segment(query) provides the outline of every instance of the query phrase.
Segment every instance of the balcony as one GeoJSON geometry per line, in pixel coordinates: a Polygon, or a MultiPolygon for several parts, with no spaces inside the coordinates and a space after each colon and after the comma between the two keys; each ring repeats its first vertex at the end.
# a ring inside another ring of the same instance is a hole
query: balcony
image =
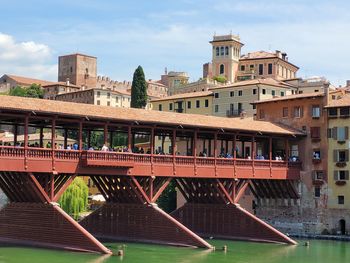
{"type": "Polygon", "coordinates": [[[233,110],[231,109],[226,111],[226,116],[229,117],[239,117],[244,110],[245,109],[241,109],[233,110]]]}
{"type": "Polygon", "coordinates": [[[183,113],[184,111],[184,109],[182,108],[177,108],[179,109],[175,109],[175,112],[179,113],[183,113]]]}

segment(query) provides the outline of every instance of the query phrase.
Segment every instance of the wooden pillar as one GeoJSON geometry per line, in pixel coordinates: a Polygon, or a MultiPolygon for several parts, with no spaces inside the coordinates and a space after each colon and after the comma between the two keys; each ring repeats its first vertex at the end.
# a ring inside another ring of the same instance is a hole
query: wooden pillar
{"type": "Polygon", "coordinates": [[[132,132],[131,127],[132,126],[128,125],[128,151],[131,152],[132,152],[132,132]]]}
{"type": "Polygon", "coordinates": [[[272,136],[270,136],[269,139],[269,160],[271,161],[273,156],[272,155],[272,136]]]}
{"type": "Polygon", "coordinates": [[[44,147],[43,143],[44,135],[43,131],[43,127],[40,127],[40,136],[39,134],[40,138],[39,143],[40,141],[39,145],[41,149],[42,148],[44,147]]]}
{"type": "Polygon", "coordinates": [[[246,158],[247,157],[245,151],[245,141],[242,141],[242,158],[246,158]]]}
{"type": "Polygon", "coordinates": [[[14,127],[14,146],[18,145],[17,144],[17,140],[18,141],[17,139],[18,131],[18,124],[15,124],[14,127]]]}
{"type": "Polygon", "coordinates": [[[256,156],[255,151],[255,136],[252,136],[251,151],[251,155],[253,156],[251,156],[254,161],[255,158],[255,154],[256,156]]]}
{"type": "Polygon", "coordinates": [[[106,145],[107,147],[108,143],[108,123],[105,123],[104,126],[104,145],[106,145]]]}
{"type": "Polygon", "coordinates": [[[113,149],[113,137],[114,133],[115,132],[111,131],[110,131],[109,135],[110,133],[109,144],[110,148],[113,149]]]}
{"type": "Polygon", "coordinates": [[[29,121],[29,117],[28,113],[25,117],[24,124],[24,148],[28,148],[28,131],[29,121]]]}
{"type": "Polygon", "coordinates": [[[64,130],[64,149],[67,149],[68,139],[68,130],[66,127],[64,130]]]}
{"type": "Polygon", "coordinates": [[[172,155],[175,156],[176,154],[176,129],[173,129],[172,134],[172,155]]]}
{"type": "Polygon", "coordinates": [[[237,142],[236,142],[237,140],[237,136],[238,135],[234,134],[233,147],[233,158],[236,159],[237,157],[237,152],[236,150],[237,146],[237,142]]]}
{"type": "Polygon", "coordinates": [[[192,152],[193,150],[193,156],[196,157],[197,155],[197,139],[198,133],[197,128],[194,132],[193,143],[193,147],[192,152]]]}
{"type": "Polygon", "coordinates": [[[288,138],[285,138],[285,161],[287,161],[288,163],[290,151],[289,146],[289,142],[288,138]]]}
{"type": "Polygon", "coordinates": [[[218,154],[217,153],[217,132],[215,132],[214,135],[214,158],[217,158],[218,154]]]}
{"type": "Polygon", "coordinates": [[[83,148],[83,137],[82,139],[83,135],[83,123],[81,119],[79,122],[79,141],[78,145],[79,143],[78,147],[80,148],[77,148],[81,151],[83,148]]]}
{"type": "Polygon", "coordinates": [[[87,138],[88,150],[91,146],[91,132],[90,128],[87,132],[87,138]]]}
{"type": "Polygon", "coordinates": [[[55,144],[56,138],[55,134],[56,130],[56,118],[53,118],[51,122],[51,149],[55,149],[55,144]]]}
{"type": "Polygon", "coordinates": [[[155,141],[154,138],[155,140],[154,131],[154,127],[151,128],[150,139],[150,152],[152,156],[154,153],[154,145],[155,141]]]}

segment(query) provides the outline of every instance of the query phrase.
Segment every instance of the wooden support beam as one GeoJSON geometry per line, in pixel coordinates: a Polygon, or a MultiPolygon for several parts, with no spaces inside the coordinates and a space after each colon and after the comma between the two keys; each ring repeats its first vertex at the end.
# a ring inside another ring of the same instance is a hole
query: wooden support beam
{"type": "Polygon", "coordinates": [[[31,183],[33,187],[33,189],[37,194],[40,199],[44,202],[50,203],[51,201],[51,200],[40,184],[37,180],[35,176],[31,173],[28,173],[30,180],[31,183]]]}
{"type": "Polygon", "coordinates": [[[146,201],[148,203],[152,203],[150,199],[141,186],[137,180],[134,176],[132,176],[130,177],[137,189],[142,196],[146,201]]]}
{"type": "Polygon", "coordinates": [[[232,204],[234,204],[234,201],[230,195],[227,190],[219,179],[216,179],[216,181],[221,190],[224,195],[229,201],[232,204]]]}
{"type": "Polygon", "coordinates": [[[249,185],[250,184],[250,180],[246,180],[242,186],[238,191],[234,200],[234,203],[238,203],[240,199],[244,193],[246,189],[249,185]]]}
{"type": "Polygon", "coordinates": [[[167,178],[167,179],[152,198],[152,195],[151,198],[152,203],[156,202],[159,197],[169,184],[171,182],[172,178],[171,177],[167,178]]]}
{"type": "Polygon", "coordinates": [[[67,189],[74,179],[75,179],[76,175],[72,175],[63,185],[57,192],[55,195],[54,193],[53,202],[57,202],[66,189],[67,189]]]}

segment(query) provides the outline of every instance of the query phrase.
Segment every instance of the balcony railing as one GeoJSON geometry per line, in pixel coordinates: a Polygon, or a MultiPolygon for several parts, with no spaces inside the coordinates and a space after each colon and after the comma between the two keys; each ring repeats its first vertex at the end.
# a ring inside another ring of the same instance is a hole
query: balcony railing
{"type": "Polygon", "coordinates": [[[235,109],[229,109],[231,110],[227,110],[226,115],[228,117],[239,117],[240,115],[244,110],[243,109],[239,109],[233,110],[235,109]]]}

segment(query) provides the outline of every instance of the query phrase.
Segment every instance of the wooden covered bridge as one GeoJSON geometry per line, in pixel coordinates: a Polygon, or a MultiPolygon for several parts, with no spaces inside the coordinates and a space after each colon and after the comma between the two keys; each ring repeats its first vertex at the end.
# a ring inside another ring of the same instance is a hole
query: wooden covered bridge
{"type": "Polygon", "coordinates": [[[104,253],[111,253],[98,238],[211,248],[211,245],[202,238],[210,236],[221,238],[287,243],[294,244],[295,242],[241,207],[238,202],[248,187],[256,199],[267,197],[298,199],[296,184],[300,176],[300,162],[290,156],[290,145],[298,144],[303,133],[267,122],[244,119],[234,119],[153,111],[148,110],[104,107],[91,105],[15,97],[1,96],[0,109],[0,129],[8,131],[7,136],[12,136],[14,142],[0,146],[0,187],[11,202],[0,211],[0,240],[13,243],[104,253]],[[62,194],[76,176],[89,176],[107,202],[103,206],[78,223],[65,213],[56,203],[62,194]],[[155,202],[171,181],[175,182],[178,192],[184,196],[187,203],[169,215],[156,206],[155,202]],[[28,139],[31,134],[39,134],[39,142],[30,145],[28,139]],[[44,146],[43,136],[48,130],[51,134],[51,141],[44,146]],[[57,133],[64,137],[64,145],[57,145],[57,133]],[[73,139],[77,142],[75,149],[66,144],[73,139]],[[96,149],[96,142],[106,150],[96,149]]]}

